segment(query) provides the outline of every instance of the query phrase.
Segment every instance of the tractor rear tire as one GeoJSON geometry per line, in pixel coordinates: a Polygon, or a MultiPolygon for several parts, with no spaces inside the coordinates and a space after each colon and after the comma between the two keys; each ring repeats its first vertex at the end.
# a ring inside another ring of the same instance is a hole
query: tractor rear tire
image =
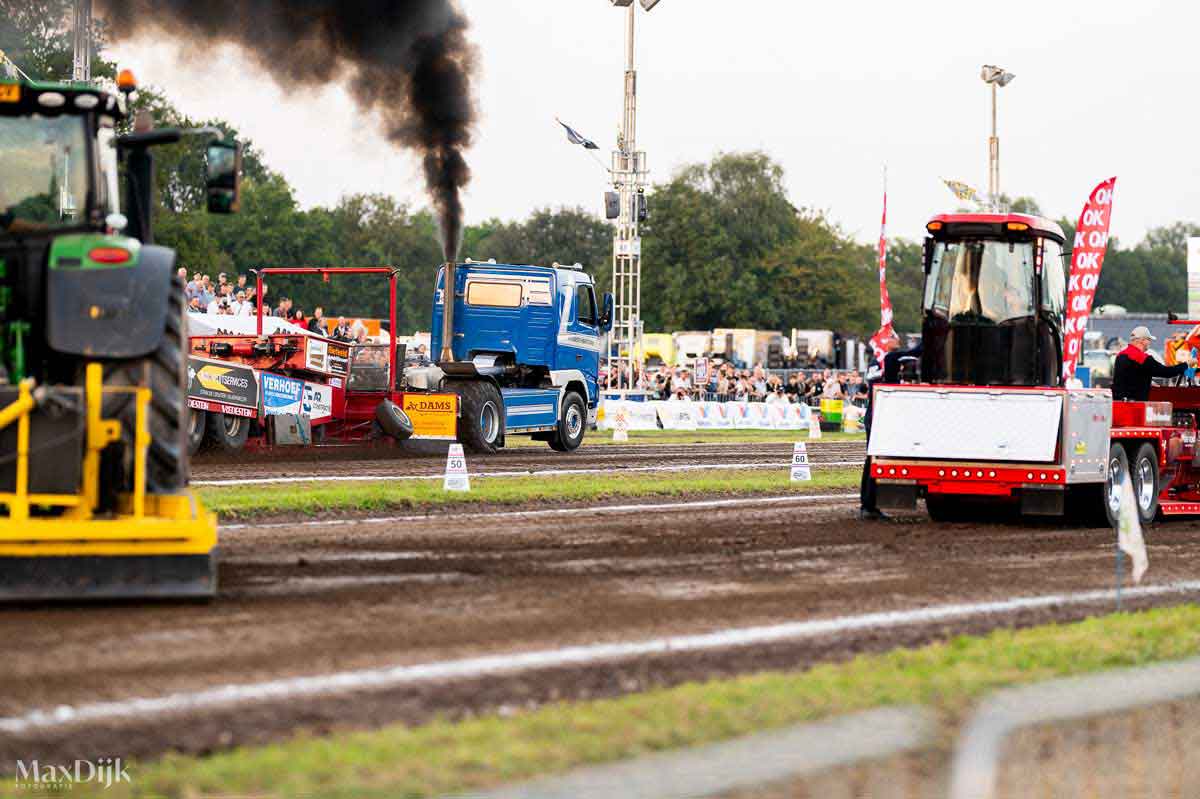
{"type": "Polygon", "coordinates": [[[482,380],[455,381],[446,387],[458,394],[461,405],[461,411],[458,438],[466,450],[480,454],[492,454],[504,445],[504,410],[500,393],[493,384],[482,380]]]}
{"type": "MultiPolygon", "coordinates": [[[[187,416],[189,410],[186,399],[187,377],[186,347],[188,342],[183,297],[184,285],[175,278],[170,285],[164,334],[156,350],[140,358],[103,362],[105,388],[126,387],[149,387],[153,396],[147,407],[149,429],[152,439],[146,458],[146,491],[150,494],[175,494],[186,488],[189,475],[187,416]]],[[[120,419],[122,432],[123,454],[122,490],[132,490],[134,474],[134,439],[137,405],[133,393],[106,394],[102,406],[103,417],[120,419]]]]}
{"type": "Polygon", "coordinates": [[[563,403],[557,429],[549,441],[549,446],[556,451],[563,452],[570,452],[575,450],[581,445],[586,431],[587,415],[586,404],[577,392],[569,392],[566,396],[563,403]]]}
{"type": "Polygon", "coordinates": [[[206,425],[209,414],[205,411],[189,408],[187,429],[188,449],[190,455],[195,455],[200,451],[205,442],[206,425]]]}
{"type": "Polygon", "coordinates": [[[247,440],[251,424],[251,419],[238,416],[218,413],[210,413],[207,422],[205,435],[208,448],[216,452],[235,453],[241,451],[247,440]]]}

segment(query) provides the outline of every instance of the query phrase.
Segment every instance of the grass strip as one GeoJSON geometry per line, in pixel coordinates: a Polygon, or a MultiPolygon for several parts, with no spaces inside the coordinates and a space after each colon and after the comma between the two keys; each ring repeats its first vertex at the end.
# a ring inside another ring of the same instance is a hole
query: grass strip
{"type": "Polygon", "coordinates": [[[279,484],[199,488],[199,494],[207,507],[230,519],[282,513],[316,514],[333,511],[377,511],[403,509],[415,510],[483,503],[517,505],[534,502],[566,502],[702,495],[715,497],[740,495],[806,493],[848,489],[857,486],[862,472],[858,467],[814,468],[811,482],[791,483],[789,470],[783,466],[775,469],[757,470],[717,469],[691,472],[569,475],[472,478],[470,494],[443,491],[440,477],[427,480],[379,481],[355,483],[319,481],[279,484]]]}
{"type": "Polygon", "coordinates": [[[172,755],[153,763],[134,763],[135,787],[121,786],[102,792],[105,797],[239,795],[262,797],[427,797],[487,787],[572,768],[727,739],[767,729],[880,706],[920,703],[951,714],[961,713],[972,699],[1004,686],[1179,658],[1200,654],[1200,607],[1181,606],[1094,618],[1078,623],[999,631],[980,637],[958,637],[944,643],[859,657],[843,663],[821,665],[804,672],[758,674],[734,679],[691,684],[618,698],[552,705],[510,716],[488,715],[454,723],[440,720],[417,728],[394,726],[371,732],[349,732],[321,738],[302,737],[276,745],[238,749],[203,758],[172,755]]]}
{"type": "MultiPolygon", "coordinates": [[[[669,431],[665,430],[647,431],[629,431],[629,442],[615,442],[610,431],[590,431],[585,438],[584,447],[636,444],[740,443],[792,443],[798,440],[807,440],[808,433],[804,431],[746,430],[730,430],[669,431]]],[[[509,449],[531,447],[546,448],[548,444],[523,436],[514,436],[506,440],[505,447],[509,449]]],[[[865,433],[825,432],[821,439],[827,441],[865,441],[865,433]]]]}

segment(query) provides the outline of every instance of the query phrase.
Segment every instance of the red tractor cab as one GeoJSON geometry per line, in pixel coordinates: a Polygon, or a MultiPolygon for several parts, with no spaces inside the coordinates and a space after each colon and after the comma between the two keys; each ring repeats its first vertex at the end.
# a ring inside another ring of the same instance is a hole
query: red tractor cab
{"type": "Polygon", "coordinates": [[[1082,521],[1116,521],[1121,493],[1113,488],[1131,474],[1142,520],[1149,521],[1157,516],[1200,512],[1200,464],[1195,453],[1200,387],[1156,387],[1148,403],[1113,403],[1109,390],[1067,385],[1062,375],[1069,266],[1062,229],[1051,220],[1020,213],[965,213],[934,216],[927,225],[920,368],[907,374],[902,384],[875,387],[873,421],[868,451],[870,475],[877,483],[880,508],[913,508],[921,498],[935,519],[984,518],[1003,504],[1029,515],[1070,515],[1082,521]]]}

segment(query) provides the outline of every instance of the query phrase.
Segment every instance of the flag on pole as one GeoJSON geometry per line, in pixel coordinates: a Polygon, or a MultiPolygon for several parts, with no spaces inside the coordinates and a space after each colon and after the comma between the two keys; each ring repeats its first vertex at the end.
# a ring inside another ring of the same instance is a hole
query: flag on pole
{"type": "Polygon", "coordinates": [[[599,146],[595,143],[582,135],[565,123],[556,118],[556,121],[565,129],[569,141],[573,144],[579,145],[588,150],[598,150],[599,146]]]}
{"type": "Polygon", "coordinates": [[[1079,218],[1072,247],[1063,345],[1064,357],[1061,373],[1065,379],[1073,379],[1102,269],[1108,241],[1116,176],[1097,184],[1090,195],[1079,218]]]}
{"type": "Polygon", "coordinates": [[[1120,502],[1118,516],[1118,545],[1121,550],[1130,556],[1133,565],[1132,575],[1135,585],[1140,582],[1148,568],[1148,557],[1141,528],[1137,503],[1129,474],[1127,471],[1120,487],[1120,502]]]}
{"type": "Polygon", "coordinates": [[[883,346],[884,341],[894,336],[893,319],[893,311],[887,287],[886,276],[887,232],[887,200],[886,169],[885,167],[884,180],[883,207],[881,222],[881,232],[878,244],[878,268],[880,287],[881,325],[879,329],[869,341],[872,348],[877,362],[882,365],[886,351],[883,346]]]}
{"type": "Polygon", "coordinates": [[[965,183],[960,181],[950,180],[943,178],[943,182],[960,201],[964,201],[979,202],[979,196],[977,190],[965,183]]]}

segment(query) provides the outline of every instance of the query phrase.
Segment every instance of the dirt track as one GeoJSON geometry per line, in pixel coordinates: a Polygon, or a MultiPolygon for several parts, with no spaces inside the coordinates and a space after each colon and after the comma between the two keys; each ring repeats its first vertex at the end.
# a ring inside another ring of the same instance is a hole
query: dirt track
{"type": "MultiPolygon", "coordinates": [[[[585,446],[574,453],[556,453],[545,447],[523,447],[504,450],[487,457],[467,457],[471,472],[496,472],[592,469],[619,470],[705,465],[753,465],[785,467],[790,462],[793,445],[789,443],[755,443],[585,446]]],[[[391,448],[366,449],[355,447],[254,453],[248,452],[233,456],[203,455],[193,464],[192,475],[194,481],[341,475],[440,475],[445,467],[446,443],[420,442],[407,449],[391,448]]],[[[812,443],[810,457],[813,463],[861,462],[866,447],[862,441],[822,441],[812,443]]]]}
{"type": "MultiPolygon", "coordinates": [[[[411,517],[405,520],[246,526],[223,533],[222,596],[212,605],[3,610],[0,621],[10,645],[0,654],[0,718],[43,708],[163,694],[284,677],[675,634],[942,604],[1101,588],[1112,583],[1113,552],[1110,532],[998,525],[938,527],[917,516],[880,523],[859,523],[850,496],[801,505],[740,504],[733,507],[524,516],[502,508],[493,515],[411,517]]],[[[812,641],[634,661],[344,696],[246,706],[201,716],[51,730],[26,739],[0,738],[0,763],[23,756],[95,756],[118,739],[123,757],[175,748],[196,751],[276,738],[302,728],[361,726],[554,699],[612,694],[690,679],[771,667],[789,667],[935,639],[954,632],[1069,618],[1112,609],[1060,608],[974,621],[862,633],[812,641]]],[[[1200,524],[1175,522],[1150,532],[1151,584],[1196,577],[1195,540],[1200,524]]]]}

